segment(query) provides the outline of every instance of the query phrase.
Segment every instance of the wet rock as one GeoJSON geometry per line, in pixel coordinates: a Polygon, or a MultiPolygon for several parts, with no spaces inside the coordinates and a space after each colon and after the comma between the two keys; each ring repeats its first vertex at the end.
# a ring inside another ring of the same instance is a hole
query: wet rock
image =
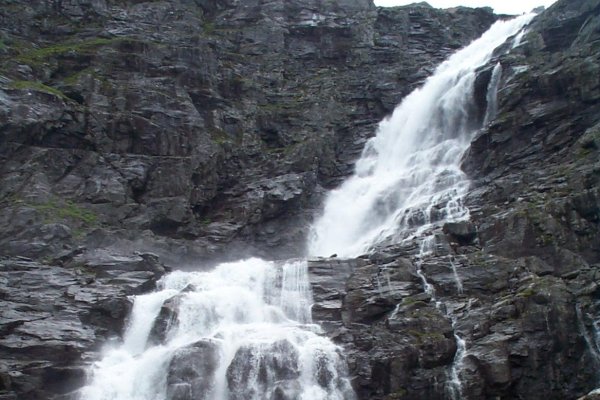
{"type": "Polygon", "coordinates": [[[131,305],[128,297],[141,287],[146,287],[160,276],[156,272],[135,276],[130,271],[132,263],[140,270],[146,265],[149,270],[157,270],[158,260],[148,263],[140,257],[134,257],[130,260],[111,261],[111,269],[101,274],[92,266],[75,258],[65,266],[51,265],[28,260],[10,258],[0,260],[0,301],[3,312],[0,318],[0,377],[5,390],[21,399],[58,398],[74,391],[82,385],[89,360],[89,355],[98,350],[108,338],[121,335],[131,305]],[[124,286],[118,282],[128,282],[124,286]]]}
{"type": "Polygon", "coordinates": [[[443,228],[443,232],[451,237],[456,242],[461,245],[465,245],[472,244],[477,237],[477,228],[471,223],[467,221],[458,222],[448,223],[444,224],[443,228]]]}
{"type": "Polygon", "coordinates": [[[197,342],[191,345],[178,349],[171,360],[168,370],[167,381],[167,396],[169,400],[211,399],[214,395],[212,391],[214,382],[214,374],[218,367],[220,355],[220,350],[218,344],[210,341],[206,340],[197,342]]]}
{"type": "Polygon", "coordinates": [[[300,385],[296,380],[291,382],[283,382],[277,385],[273,391],[273,393],[269,399],[270,400],[291,400],[295,399],[302,389],[300,385]]]}
{"type": "Polygon", "coordinates": [[[300,377],[299,355],[293,344],[286,340],[281,340],[276,342],[242,347],[238,349],[231,363],[227,369],[227,380],[232,399],[246,399],[254,396],[265,397],[275,383],[282,389],[277,392],[282,394],[283,388],[287,386],[287,392],[294,387],[291,383],[286,385],[286,381],[292,382],[300,377]]]}
{"type": "Polygon", "coordinates": [[[166,300],[163,304],[158,315],[154,321],[149,336],[149,341],[153,343],[164,343],[168,338],[168,334],[170,330],[177,326],[178,310],[181,300],[180,294],[175,296],[166,300]]]}

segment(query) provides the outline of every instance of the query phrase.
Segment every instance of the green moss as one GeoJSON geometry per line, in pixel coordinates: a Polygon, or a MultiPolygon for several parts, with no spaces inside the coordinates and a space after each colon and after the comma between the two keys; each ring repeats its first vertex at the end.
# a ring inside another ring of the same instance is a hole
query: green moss
{"type": "Polygon", "coordinates": [[[93,68],[89,67],[82,70],[67,77],[63,80],[63,83],[70,86],[77,84],[81,77],[88,75],[95,75],[95,71],[93,68]]]}
{"type": "Polygon", "coordinates": [[[219,145],[233,144],[237,142],[239,143],[239,140],[237,141],[231,138],[228,133],[218,128],[213,127],[209,129],[209,133],[213,142],[219,145]]]}
{"type": "Polygon", "coordinates": [[[83,223],[84,225],[91,226],[97,224],[97,215],[91,211],[81,207],[70,201],[60,203],[55,201],[50,201],[46,203],[34,204],[30,205],[44,215],[48,221],[71,220],[83,223]]]}
{"type": "Polygon", "coordinates": [[[436,332],[423,332],[414,330],[410,330],[406,332],[418,340],[419,343],[421,343],[433,341],[440,341],[444,339],[444,335],[442,333],[436,332]]]}
{"type": "Polygon", "coordinates": [[[400,388],[393,393],[388,394],[385,399],[388,400],[399,400],[404,398],[408,392],[404,388],[400,388]]]}
{"type": "Polygon", "coordinates": [[[48,86],[40,82],[32,81],[27,81],[22,80],[18,81],[13,81],[10,85],[11,89],[28,90],[32,90],[46,93],[54,95],[63,99],[68,99],[68,97],[58,89],[48,86]]]}
{"type": "Polygon", "coordinates": [[[280,112],[282,108],[282,106],[278,103],[269,103],[267,104],[259,104],[258,107],[264,112],[270,112],[268,113],[275,112],[280,112]]]}
{"type": "Polygon", "coordinates": [[[213,22],[208,21],[204,23],[202,27],[205,34],[210,34],[214,33],[215,29],[215,25],[214,22],[213,22]]]}
{"type": "Polygon", "coordinates": [[[552,235],[548,233],[542,233],[539,238],[542,245],[545,246],[553,245],[555,241],[553,235],[552,235]]]}
{"type": "Polygon", "coordinates": [[[536,292],[534,288],[533,287],[529,287],[519,292],[515,295],[518,297],[528,298],[536,294],[536,292]]]}
{"type": "Polygon", "coordinates": [[[425,304],[423,301],[410,297],[403,297],[401,305],[404,306],[411,305],[419,303],[422,303],[422,305],[426,305],[425,304]]]}
{"type": "Polygon", "coordinates": [[[38,65],[44,63],[49,59],[57,56],[69,53],[89,53],[94,51],[99,47],[109,45],[123,40],[123,38],[113,38],[109,39],[105,38],[96,38],[88,40],[75,42],[66,42],[46,47],[21,51],[20,55],[16,57],[17,61],[31,65],[38,65]]]}
{"type": "Polygon", "coordinates": [[[202,225],[206,226],[211,224],[212,222],[212,220],[208,217],[203,217],[200,222],[202,225]]]}
{"type": "Polygon", "coordinates": [[[406,297],[402,299],[402,304],[404,305],[408,305],[416,303],[418,300],[415,299],[410,297],[406,297]]]}

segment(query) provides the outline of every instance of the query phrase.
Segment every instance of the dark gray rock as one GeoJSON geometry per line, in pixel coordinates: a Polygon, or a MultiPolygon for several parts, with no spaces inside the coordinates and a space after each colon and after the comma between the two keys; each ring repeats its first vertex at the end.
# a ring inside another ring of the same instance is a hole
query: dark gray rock
{"type": "MultiPolygon", "coordinates": [[[[227,380],[231,399],[240,400],[255,397],[266,398],[271,388],[278,384],[274,396],[286,396],[290,398],[298,398],[299,392],[290,393],[295,387],[293,383],[300,377],[299,354],[293,344],[286,340],[282,340],[271,343],[244,346],[238,349],[232,361],[227,369],[227,380]]],[[[326,388],[328,382],[320,382],[326,388]]],[[[327,381],[327,377],[323,376],[323,381],[327,381]]]]}
{"type": "Polygon", "coordinates": [[[167,398],[170,400],[178,400],[209,399],[213,398],[212,389],[214,374],[218,366],[220,355],[219,346],[215,343],[208,341],[201,341],[177,350],[169,365],[167,380],[167,398]]]}
{"type": "Polygon", "coordinates": [[[166,300],[163,304],[158,315],[155,319],[149,335],[149,341],[152,343],[164,343],[168,338],[168,334],[170,330],[176,327],[177,323],[179,305],[181,300],[180,294],[166,300]]]}
{"type": "Polygon", "coordinates": [[[461,245],[467,245],[473,243],[477,236],[477,230],[475,226],[471,223],[467,221],[459,222],[448,223],[444,224],[443,228],[443,232],[448,235],[450,235],[451,239],[455,241],[461,245]]]}
{"type": "Polygon", "coordinates": [[[76,258],[66,262],[66,266],[49,265],[29,260],[9,258],[0,260],[0,304],[2,311],[0,318],[0,382],[0,394],[13,395],[20,399],[60,398],[80,387],[85,380],[85,371],[91,358],[109,338],[121,335],[130,309],[129,295],[151,289],[164,269],[152,255],[144,255],[119,260],[105,260],[103,265],[111,264],[110,270],[98,270],[98,264],[87,263],[76,258]],[[131,271],[133,265],[138,270],[157,271],[137,275],[131,271]]]}

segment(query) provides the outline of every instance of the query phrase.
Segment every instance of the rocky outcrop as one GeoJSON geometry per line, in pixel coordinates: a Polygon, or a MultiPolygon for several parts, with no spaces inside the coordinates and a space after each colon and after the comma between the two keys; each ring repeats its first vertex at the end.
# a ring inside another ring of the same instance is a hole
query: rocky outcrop
{"type": "Polygon", "coordinates": [[[453,399],[453,393],[464,399],[493,398],[572,398],[587,393],[596,384],[595,358],[589,351],[586,341],[578,327],[585,325],[589,316],[582,317],[581,308],[586,315],[596,295],[588,283],[598,279],[596,270],[582,265],[567,278],[548,274],[547,266],[535,258],[508,259],[494,255],[474,246],[461,246],[459,256],[442,236],[434,254],[419,258],[415,248],[387,248],[384,260],[362,258],[352,262],[354,266],[343,288],[339,290],[340,274],[330,274],[338,287],[331,286],[325,290],[323,271],[329,272],[350,262],[332,259],[315,261],[309,265],[313,282],[317,307],[312,316],[325,327],[328,334],[346,349],[350,370],[359,399],[453,399]],[[322,313],[322,304],[329,305],[334,298],[338,303],[336,312],[322,313]],[[424,280],[434,288],[433,292],[424,291],[424,280]],[[460,385],[452,385],[453,373],[459,377],[460,385]],[[465,351],[459,348],[459,340],[465,340],[465,351]]]}
{"type": "Polygon", "coordinates": [[[167,395],[170,400],[186,400],[191,399],[208,400],[214,397],[212,384],[214,374],[218,367],[219,357],[219,346],[214,343],[207,341],[201,341],[177,351],[170,362],[167,379],[167,395]]]}
{"type": "Polygon", "coordinates": [[[71,254],[43,263],[24,258],[5,258],[0,260],[0,369],[0,397],[8,399],[36,399],[66,398],[69,393],[80,387],[85,380],[85,369],[108,340],[121,336],[131,304],[128,296],[153,290],[156,280],[166,271],[153,254],[117,258],[99,254],[92,258],[71,254]]]}
{"type": "MultiPolygon", "coordinates": [[[[272,343],[244,346],[238,349],[232,361],[227,370],[227,380],[231,400],[242,400],[255,397],[263,397],[269,394],[268,389],[275,388],[269,398],[276,400],[291,400],[299,397],[301,392],[298,382],[301,372],[298,350],[287,340],[282,340],[272,343]],[[247,362],[253,360],[252,364],[247,362]]],[[[328,382],[322,385],[326,387],[328,382]]]]}

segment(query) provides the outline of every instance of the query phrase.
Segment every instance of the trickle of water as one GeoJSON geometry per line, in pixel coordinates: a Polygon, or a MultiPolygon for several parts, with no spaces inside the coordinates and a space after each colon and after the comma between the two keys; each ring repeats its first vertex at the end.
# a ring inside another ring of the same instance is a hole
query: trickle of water
{"type": "Polygon", "coordinates": [[[462,281],[460,278],[455,261],[451,260],[449,260],[453,273],[454,279],[456,284],[457,292],[460,294],[464,293],[463,292],[463,286],[462,281]]]}
{"type": "Polygon", "coordinates": [[[452,400],[458,400],[462,399],[463,395],[463,385],[461,380],[459,374],[463,367],[464,360],[466,353],[466,344],[465,340],[455,333],[454,335],[456,342],[457,346],[457,350],[455,355],[450,373],[450,379],[448,383],[448,387],[450,394],[452,400]]]}
{"type": "Polygon", "coordinates": [[[526,29],[522,29],[515,37],[513,41],[512,47],[513,49],[519,47],[522,43],[523,38],[524,38],[527,33],[527,31],[526,29]]]}
{"type": "Polygon", "coordinates": [[[497,95],[500,82],[502,75],[502,65],[499,63],[497,63],[494,68],[488,85],[487,96],[486,94],[487,105],[483,125],[485,126],[489,124],[495,117],[497,113],[497,95]]]}
{"type": "MultiPolygon", "coordinates": [[[[577,321],[579,330],[583,337],[586,343],[594,364],[596,371],[598,371],[597,375],[598,385],[600,388],[600,315],[586,315],[585,318],[580,306],[581,305],[577,305],[576,308],[577,321]],[[585,321],[586,319],[591,322],[591,332],[586,325],[585,321]]],[[[596,310],[600,310],[600,302],[595,304],[596,310]]]]}
{"type": "Polygon", "coordinates": [[[435,236],[431,235],[422,239],[420,245],[419,252],[417,256],[416,263],[416,272],[422,281],[423,285],[424,292],[431,296],[433,298],[435,298],[435,289],[433,285],[429,283],[421,267],[424,257],[431,254],[435,245],[435,236]]]}
{"type": "MultiPolygon", "coordinates": [[[[328,195],[322,215],[313,226],[309,239],[309,253],[314,256],[328,256],[335,253],[342,257],[352,257],[368,252],[374,245],[389,241],[397,242],[423,233],[444,222],[466,219],[469,213],[462,200],[468,188],[468,180],[460,168],[460,160],[483,121],[477,120],[478,113],[473,94],[477,69],[488,62],[494,50],[533,18],[533,13],[508,21],[497,22],[482,37],[452,56],[438,68],[423,86],[406,97],[389,118],[380,123],[376,136],[369,140],[356,166],[354,175],[328,195]]],[[[501,70],[498,65],[490,85],[497,89],[501,70]]],[[[495,106],[491,104],[488,111],[490,116],[495,106]]]]}

